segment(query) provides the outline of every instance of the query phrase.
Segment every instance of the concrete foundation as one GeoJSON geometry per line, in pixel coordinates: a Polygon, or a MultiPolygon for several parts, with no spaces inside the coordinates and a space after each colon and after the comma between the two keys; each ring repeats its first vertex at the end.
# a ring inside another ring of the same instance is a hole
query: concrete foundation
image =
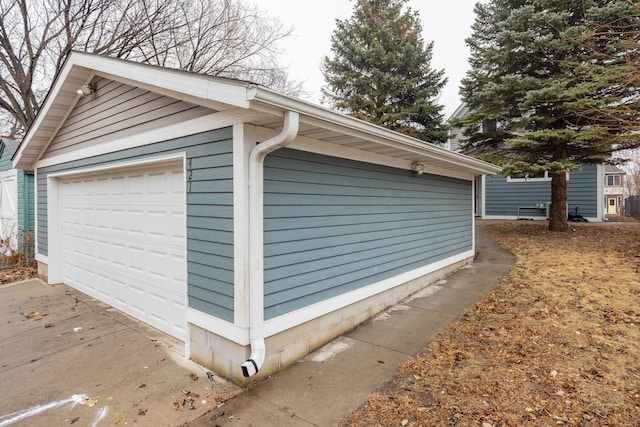
{"type": "Polygon", "coordinates": [[[242,376],[241,364],[247,360],[251,352],[250,346],[243,346],[197,326],[189,323],[190,339],[190,358],[238,384],[245,385],[268,377],[302,358],[316,349],[353,329],[370,318],[430,285],[446,277],[462,267],[472,262],[473,258],[464,260],[337,310],[266,338],[266,346],[267,352],[264,364],[256,375],[248,379],[242,376]]]}
{"type": "Polygon", "coordinates": [[[48,264],[38,261],[37,262],[37,273],[39,278],[46,283],[48,283],[48,264]]]}

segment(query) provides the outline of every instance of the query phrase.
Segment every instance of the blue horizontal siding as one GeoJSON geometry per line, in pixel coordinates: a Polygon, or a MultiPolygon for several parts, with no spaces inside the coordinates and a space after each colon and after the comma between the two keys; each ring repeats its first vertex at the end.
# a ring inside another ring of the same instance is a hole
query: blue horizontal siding
{"type": "Polygon", "coordinates": [[[189,306],[216,317],[232,322],[234,305],[233,300],[234,281],[233,264],[233,209],[232,128],[213,131],[134,148],[44,168],[38,170],[38,252],[47,256],[47,197],[46,188],[47,174],[110,164],[123,161],[186,151],[187,173],[186,180],[187,196],[187,257],[189,306]]]}
{"type": "Polygon", "coordinates": [[[582,169],[571,173],[571,177],[567,184],[567,199],[568,207],[571,212],[576,212],[581,215],[587,217],[598,217],[598,169],[596,165],[582,165],[582,169]]]}
{"type": "MultiPolygon", "coordinates": [[[[491,216],[517,216],[519,207],[527,207],[521,211],[521,215],[527,217],[545,217],[545,210],[536,209],[535,204],[545,204],[551,200],[551,181],[507,182],[507,177],[495,176],[486,178],[485,197],[485,214],[491,216]]],[[[567,184],[567,201],[569,210],[580,214],[584,216],[597,217],[597,165],[582,165],[581,170],[570,172],[567,184]]]]}
{"type": "MultiPolygon", "coordinates": [[[[35,226],[34,212],[33,177],[33,173],[22,170],[17,170],[16,177],[16,203],[17,217],[16,232],[19,237],[18,240],[19,249],[26,253],[31,254],[33,251],[33,247],[32,237],[23,233],[33,231],[35,226]],[[25,241],[31,248],[22,248],[25,241]]],[[[8,171],[13,169],[13,165],[11,159],[13,152],[5,145],[3,141],[0,145],[0,172],[8,171]]]]}
{"type": "Polygon", "coordinates": [[[265,315],[268,319],[424,266],[472,249],[472,182],[426,174],[417,177],[411,172],[349,160],[285,149],[269,155],[265,161],[264,227],[265,255],[265,315]]]}

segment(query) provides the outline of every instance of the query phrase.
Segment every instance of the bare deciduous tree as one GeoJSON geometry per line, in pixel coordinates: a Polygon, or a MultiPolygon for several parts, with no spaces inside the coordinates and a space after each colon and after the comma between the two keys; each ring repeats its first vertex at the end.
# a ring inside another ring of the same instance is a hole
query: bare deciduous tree
{"type": "Polygon", "coordinates": [[[50,86],[72,50],[101,54],[130,60],[214,75],[250,80],[290,94],[299,94],[301,85],[288,80],[287,70],[280,65],[277,43],[292,32],[278,21],[269,18],[257,8],[239,0],[0,0],[0,133],[12,138],[20,137],[33,121],[50,86]]]}
{"type": "Polygon", "coordinates": [[[621,153],[627,161],[622,167],[626,173],[624,181],[626,196],[640,196],[640,150],[628,150],[628,151],[621,153]]]}

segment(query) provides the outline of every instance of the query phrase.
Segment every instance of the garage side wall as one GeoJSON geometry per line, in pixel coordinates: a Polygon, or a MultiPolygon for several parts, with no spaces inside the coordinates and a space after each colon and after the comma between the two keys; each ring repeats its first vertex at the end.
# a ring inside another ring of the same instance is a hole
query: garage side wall
{"type": "Polygon", "coordinates": [[[232,128],[226,128],[172,140],[38,169],[37,214],[38,225],[37,250],[40,255],[48,256],[47,191],[47,178],[49,174],[88,169],[113,165],[115,167],[124,162],[139,161],[155,157],[186,152],[187,238],[188,288],[189,306],[228,321],[233,321],[233,203],[232,128]]]}
{"type": "Polygon", "coordinates": [[[473,249],[472,214],[472,186],[470,181],[425,174],[420,176],[408,171],[294,150],[284,149],[269,155],[265,161],[264,209],[265,215],[265,317],[269,319],[445,259],[473,249]]]}

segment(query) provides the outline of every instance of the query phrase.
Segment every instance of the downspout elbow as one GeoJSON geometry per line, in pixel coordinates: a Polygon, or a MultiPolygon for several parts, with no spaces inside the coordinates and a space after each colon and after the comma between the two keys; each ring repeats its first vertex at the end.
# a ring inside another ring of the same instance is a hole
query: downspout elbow
{"type": "Polygon", "coordinates": [[[255,146],[249,155],[249,213],[250,217],[249,240],[249,263],[250,267],[249,284],[249,319],[251,354],[248,360],[241,365],[243,375],[246,379],[258,373],[264,362],[266,355],[266,348],[264,332],[264,279],[263,268],[264,264],[263,243],[263,173],[264,159],[268,154],[293,142],[298,132],[299,124],[299,114],[288,110],[285,114],[283,130],[277,135],[255,146]]]}
{"type": "Polygon", "coordinates": [[[241,365],[243,375],[246,379],[256,374],[262,366],[264,362],[266,354],[266,346],[265,342],[264,337],[255,340],[251,340],[251,354],[250,358],[241,365]]]}
{"type": "MultiPolygon", "coordinates": [[[[257,145],[251,151],[249,160],[250,166],[250,173],[255,172],[255,168],[259,168],[262,169],[264,159],[268,154],[292,143],[297,135],[299,126],[299,116],[298,112],[288,111],[285,114],[283,128],[279,134],[257,145]]],[[[257,178],[254,174],[252,178],[257,178]]],[[[250,174],[250,181],[252,177],[250,174]]]]}

